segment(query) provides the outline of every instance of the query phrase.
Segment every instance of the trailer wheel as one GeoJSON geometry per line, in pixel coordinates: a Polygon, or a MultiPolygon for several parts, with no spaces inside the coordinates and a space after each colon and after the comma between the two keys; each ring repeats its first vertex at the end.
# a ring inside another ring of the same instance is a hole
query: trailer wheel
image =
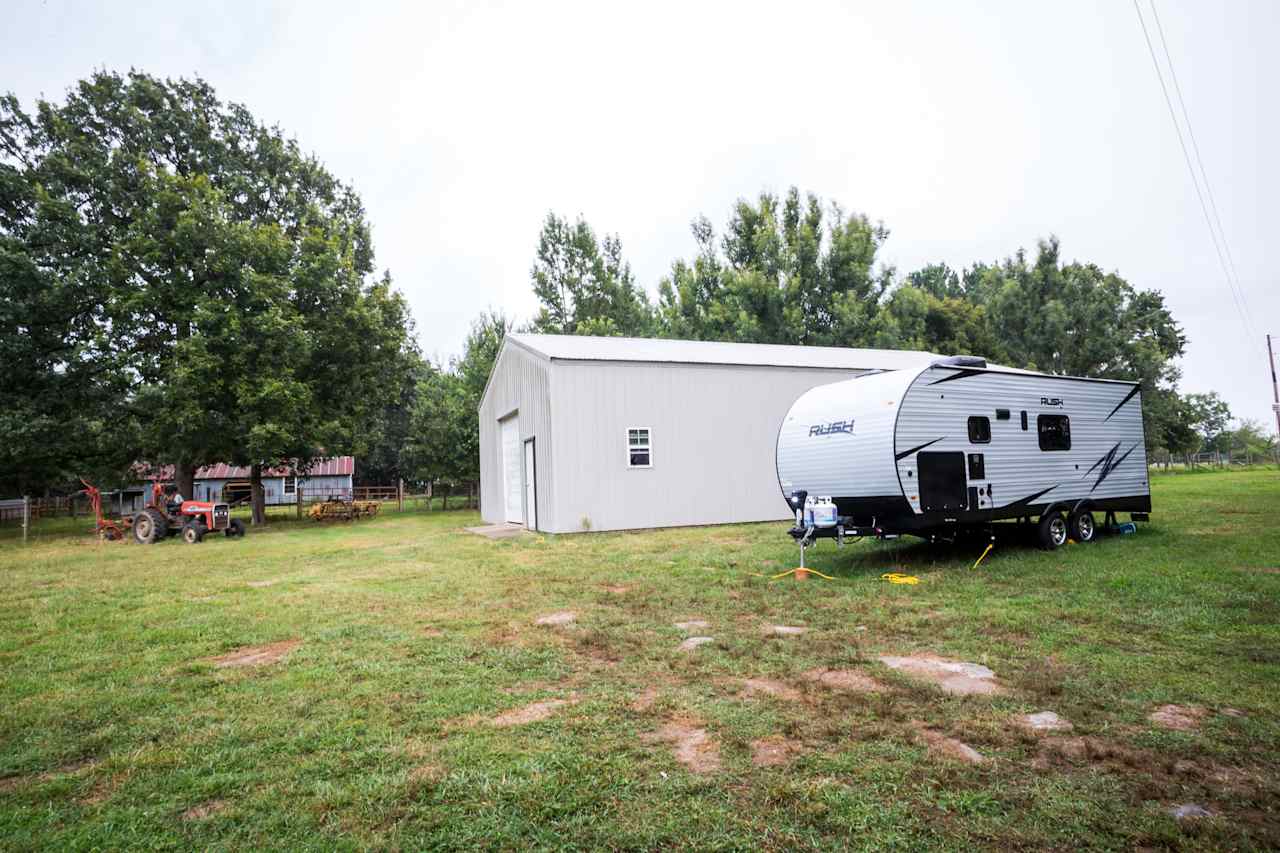
{"type": "Polygon", "coordinates": [[[147,507],[134,518],[132,529],[135,541],[141,544],[152,544],[168,535],[168,521],[161,512],[153,507],[147,507]]]}
{"type": "Polygon", "coordinates": [[[1096,538],[1097,531],[1094,517],[1090,511],[1075,511],[1070,517],[1068,521],[1069,534],[1076,542],[1085,543],[1092,541],[1096,538]]]}
{"type": "Polygon", "coordinates": [[[196,521],[189,521],[183,527],[182,534],[184,541],[188,544],[197,544],[201,543],[207,530],[203,523],[196,521]]]}
{"type": "Polygon", "coordinates": [[[1068,536],[1068,526],[1066,520],[1061,512],[1056,510],[1041,516],[1038,526],[1038,536],[1041,547],[1046,550],[1055,550],[1066,543],[1068,536]]]}
{"type": "Polygon", "coordinates": [[[245,529],[243,523],[238,519],[231,519],[225,531],[224,535],[229,538],[234,538],[243,537],[245,533],[245,529]]]}

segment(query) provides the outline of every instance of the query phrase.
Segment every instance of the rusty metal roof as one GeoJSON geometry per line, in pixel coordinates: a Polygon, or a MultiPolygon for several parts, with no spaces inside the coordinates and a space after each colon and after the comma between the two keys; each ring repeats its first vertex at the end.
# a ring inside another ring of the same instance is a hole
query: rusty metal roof
{"type": "MultiPolygon", "coordinates": [[[[299,475],[308,477],[331,476],[350,476],[354,474],[354,458],[350,456],[317,458],[297,466],[299,475]]],[[[249,466],[236,466],[225,463],[216,463],[198,468],[194,480],[225,479],[248,479],[251,472],[249,466]]],[[[174,479],[174,465],[154,466],[139,462],[133,469],[142,480],[166,482],[174,479]]],[[[296,472],[287,466],[263,469],[262,476],[274,478],[292,475],[296,472]]]]}

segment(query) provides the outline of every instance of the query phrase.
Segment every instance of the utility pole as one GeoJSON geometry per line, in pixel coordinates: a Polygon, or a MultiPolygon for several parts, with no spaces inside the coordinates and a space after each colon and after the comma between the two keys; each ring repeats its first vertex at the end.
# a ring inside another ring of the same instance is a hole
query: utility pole
{"type": "Polygon", "coordinates": [[[1277,383],[1275,360],[1272,349],[1271,335],[1267,334],[1267,342],[1270,368],[1273,387],[1273,410],[1276,416],[1277,428],[1277,433],[1280,437],[1280,387],[1277,383]]]}

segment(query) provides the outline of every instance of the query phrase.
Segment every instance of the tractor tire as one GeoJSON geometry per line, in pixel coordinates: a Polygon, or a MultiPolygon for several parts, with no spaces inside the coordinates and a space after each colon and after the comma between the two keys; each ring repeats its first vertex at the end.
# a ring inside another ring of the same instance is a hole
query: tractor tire
{"type": "Polygon", "coordinates": [[[1072,513],[1068,520],[1068,530],[1070,537],[1079,543],[1085,543],[1093,541],[1096,537],[1097,531],[1095,520],[1091,512],[1086,510],[1072,513]]]}
{"type": "Polygon", "coordinates": [[[187,544],[197,544],[201,543],[208,529],[204,524],[198,521],[190,521],[183,526],[182,537],[187,544]]]}
{"type": "Polygon", "coordinates": [[[1065,545],[1069,535],[1067,522],[1061,511],[1054,511],[1042,515],[1039,521],[1037,530],[1040,548],[1051,551],[1065,545]]]}
{"type": "Polygon", "coordinates": [[[147,507],[134,518],[132,529],[135,541],[140,544],[153,544],[167,537],[169,532],[167,519],[161,512],[153,507],[147,507]]]}
{"type": "Polygon", "coordinates": [[[242,521],[238,519],[231,519],[224,533],[227,538],[236,538],[243,537],[245,533],[245,528],[242,521]]]}

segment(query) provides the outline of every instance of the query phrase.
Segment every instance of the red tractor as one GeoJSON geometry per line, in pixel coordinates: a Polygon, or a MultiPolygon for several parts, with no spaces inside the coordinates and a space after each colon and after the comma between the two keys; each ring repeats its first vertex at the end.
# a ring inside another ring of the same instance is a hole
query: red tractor
{"type": "Polygon", "coordinates": [[[157,483],[153,490],[153,501],[132,519],[132,530],[135,541],[141,544],[149,544],[180,533],[187,544],[199,544],[210,531],[221,531],[230,539],[244,536],[245,529],[241,520],[230,518],[230,506],[225,503],[187,500],[180,503],[169,500],[157,483]]]}

